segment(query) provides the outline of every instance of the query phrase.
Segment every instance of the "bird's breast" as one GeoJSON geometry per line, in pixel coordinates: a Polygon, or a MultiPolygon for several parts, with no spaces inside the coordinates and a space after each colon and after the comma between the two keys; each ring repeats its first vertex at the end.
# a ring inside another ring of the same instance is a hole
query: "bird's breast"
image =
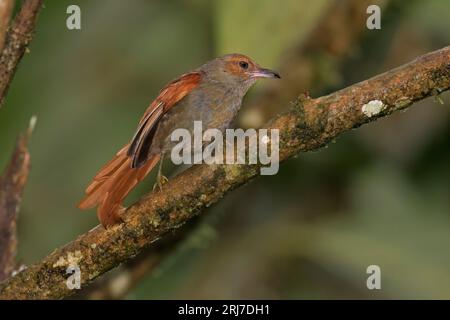
{"type": "Polygon", "coordinates": [[[188,98],[186,102],[190,107],[192,114],[191,120],[203,121],[206,129],[211,128],[216,128],[220,130],[227,128],[236,116],[242,104],[243,94],[239,89],[230,86],[218,85],[199,86],[198,90],[194,90],[188,98]]]}
{"type": "Polygon", "coordinates": [[[217,85],[200,85],[192,91],[165,114],[158,125],[158,128],[153,141],[151,149],[151,153],[158,153],[162,150],[166,151],[172,148],[174,144],[171,140],[170,136],[174,130],[182,128],[187,130],[192,133],[194,128],[194,121],[201,121],[203,130],[214,128],[223,131],[231,125],[237,114],[242,103],[243,95],[239,91],[229,87],[217,85]]]}

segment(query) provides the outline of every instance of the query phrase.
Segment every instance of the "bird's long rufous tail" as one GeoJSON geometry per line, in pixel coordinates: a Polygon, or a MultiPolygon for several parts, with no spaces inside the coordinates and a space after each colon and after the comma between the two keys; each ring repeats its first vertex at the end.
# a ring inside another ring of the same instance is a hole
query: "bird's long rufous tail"
{"type": "Polygon", "coordinates": [[[121,220],[120,215],[124,209],[121,205],[124,199],[137,183],[138,183],[153,169],[160,159],[160,155],[155,155],[149,158],[145,164],[138,168],[132,168],[131,163],[133,159],[126,154],[130,144],[128,144],[120,150],[113,159],[104,166],[96,175],[85,191],[86,194],[77,207],[84,210],[93,208],[98,205],[97,212],[98,217],[102,225],[106,227],[115,224],[121,220]]]}

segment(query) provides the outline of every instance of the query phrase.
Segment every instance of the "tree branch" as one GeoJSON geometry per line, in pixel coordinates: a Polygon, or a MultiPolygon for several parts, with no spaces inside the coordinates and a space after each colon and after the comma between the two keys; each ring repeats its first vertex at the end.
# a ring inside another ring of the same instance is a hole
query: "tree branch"
{"type": "MultiPolygon", "coordinates": [[[[152,193],[128,209],[124,217],[124,223],[106,230],[99,226],[66,245],[57,249],[40,261],[0,285],[0,299],[32,299],[63,298],[73,293],[66,285],[66,267],[77,263],[81,271],[81,278],[83,287],[97,277],[137,254],[144,248],[161,238],[168,232],[179,227],[195,216],[203,209],[218,201],[228,192],[246,183],[258,175],[259,165],[198,165],[190,168],[168,182],[161,192],[152,193]]],[[[410,106],[414,102],[450,89],[450,46],[440,50],[424,55],[409,63],[400,67],[326,96],[314,99],[302,95],[294,102],[290,111],[274,118],[265,127],[280,130],[280,162],[302,152],[318,149],[343,132],[410,106]]]]}
{"type": "Polygon", "coordinates": [[[12,80],[18,65],[29,44],[32,40],[32,36],[39,11],[42,5],[43,0],[25,0],[19,12],[16,16],[6,37],[3,51],[1,52],[0,61],[0,109],[3,104],[7,91],[12,80]]]}
{"type": "Polygon", "coordinates": [[[189,220],[183,227],[168,233],[163,238],[156,242],[148,248],[139,253],[136,257],[128,260],[117,269],[105,275],[70,298],[78,299],[101,300],[111,299],[115,300],[122,299],[147,275],[152,273],[169,255],[174,254],[175,251],[184,244],[186,239],[190,236],[193,230],[198,226],[201,215],[189,220]]]}
{"type": "Polygon", "coordinates": [[[0,178],[0,281],[7,279],[15,268],[16,265],[15,260],[17,244],[16,233],[16,228],[17,214],[19,210],[23,190],[25,186],[28,176],[30,164],[30,157],[27,146],[29,138],[33,130],[35,123],[35,118],[33,117],[27,132],[19,137],[11,160],[4,173],[0,178]]]}

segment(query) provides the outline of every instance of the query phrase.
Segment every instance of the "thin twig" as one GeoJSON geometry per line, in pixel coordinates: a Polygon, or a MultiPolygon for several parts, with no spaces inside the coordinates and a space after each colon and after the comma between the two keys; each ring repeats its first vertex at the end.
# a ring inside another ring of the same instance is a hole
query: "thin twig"
{"type": "MultiPolygon", "coordinates": [[[[228,192],[250,181],[259,174],[260,165],[198,165],[190,168],[168,182],[160,192],[153,192],[126,211],[123,223],[106,230],[99,226],[84,234],[68,244],[55,250],[45,258],[24,270],[0,285],[0,299],[33,299],[63,298],[73,293],[66,284],[66,267],[75,265],[80,268],[82,286],[86,285],[99,276],[142,251],[146,247],[194,217],[203,209],[218,201],[228,192]]],[[[285,160],[296,155],[300,152],[315,150],[323,146],[343,132],[410,106],[414,102],[450,89],[450,46],[425,55],[405,65],[326,96],[314,99],[303,96],[293,103],[291,110],[271,120],[265,127],[280,130],[280,161],[285,160]]]]}
{"type": "Polygon", "coordinates": [[[33,117],[27,132],[23,134],[18,138],[13,155],[4,173],[0,178],[0,281],[2,281],[10,276],[16,265],[15,260],[17,243],[16,234],[16,228],[17,214],[19,210],[22,197],[22,193],[26,183],[29,171],[30,163],[30,155],[27,146],[29,138],[33,130],[35,123],[35,118],[33,117]]]}
{"type": "Polygon", "coordinates": [[[6,36],[4,47],[0,57],[0,109],[3,104],[7,91],[12,80],[18,65],[28,46],[31,41],[39,11],[42,5],[43,0],[25,0],[19,12],[16,16],[6,36]]]}
{"type": "Polygon", "coordinates": [[[2,51],[6,34],[8,30],[9,24],[14,6],[15,0],[0,0],[0,52],[2,51]]]}

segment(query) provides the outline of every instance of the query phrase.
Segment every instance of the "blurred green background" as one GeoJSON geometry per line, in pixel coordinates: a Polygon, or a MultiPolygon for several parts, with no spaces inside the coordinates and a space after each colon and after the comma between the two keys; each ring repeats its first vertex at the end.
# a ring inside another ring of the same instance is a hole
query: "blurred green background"
{"type": "MultiPolygon", "coordinates": [[[[143,278],[124,298],[141,299],[170,298],[300,298],[425,298],[450,299],[450,129],[449,94],[443,94],[444,106],[431,99],[418,103],[406,111],[347,133],[319,152],[303,154],[282,164],[277,176],[265,176],[236,191],[211,208],[190,237],[152,273],[143,278]],[[382,290],[368,290],[366,268],[371,264],[380,265],[382,274],[382,290]]],[[[0,169],[6,165],[18,133],[26,128],[31,115],[37,115],[38,123],[30,143],[32,168],[24,195],[19,222],[19,261],[28,265],[98,224],[95,213],[79,211],[75,206],[93,175],[133,134],[140,116],[163,85],[180,74],[196,67],[213,57],[232,52],[248,54],[262,65],[275,69],[281,65],[286,52],[299,45],[316,26],[332,1],[285,0],[281,1],[257,0],[182,0],[178,1],[63,0],[47,1],[41,13],[30,51],[21,62],[4,107],[0,109],[0,169]],[[78,3],[82,12],[82,30],[69,31],[66,27],[66,7],[78,3]]],[[[348,57],[338,70],[339,76],[332,87],[320,90],[317,94],[325,94],[404,63],[421,54],[450,45],[450,2],[443,0],[399,1],[389,16],[383,17],[382,30],[370,31],[350,47],[348,57]]],[[[152,174],[129,198],[130,203],[150,189],[154,182],[152,174]]],[[[263,91],[266,84],[260,83],[245,101],[250,101],[263,91]]],[[[279,102],[280,107],[288,105],[289,100],[279,102]]],[[[298,88],[298,94],[312,89],[298,88]]]]}

